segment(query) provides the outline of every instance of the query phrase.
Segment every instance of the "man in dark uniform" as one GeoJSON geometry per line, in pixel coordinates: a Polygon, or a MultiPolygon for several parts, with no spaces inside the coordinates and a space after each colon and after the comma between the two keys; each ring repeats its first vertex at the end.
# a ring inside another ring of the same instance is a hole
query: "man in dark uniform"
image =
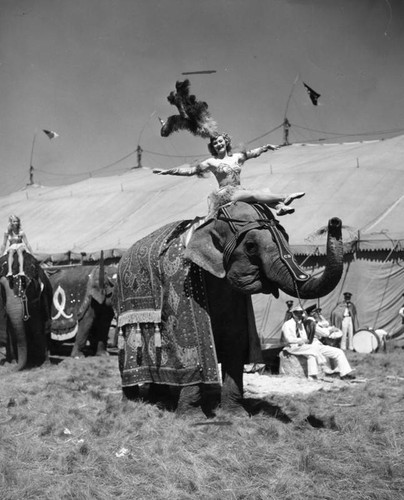
{"type": "Polygon", "coordinates": [[[348,292],[343,293],[344,300],[338,304],[331,313],[331,323],[342,331],[341,345],[341,349],[346,350],[353,350],[353,335],[358,327],[358,323],[356,307],[351,301],[352,293],[348,292]]]}
{"type": "Polygon", "coordinates": [[[287,300],[289,301],[286,301],[287,311],[285,312],[284,323],[293,317],[292,309],[294,302],[291,300],[287,300]]]}

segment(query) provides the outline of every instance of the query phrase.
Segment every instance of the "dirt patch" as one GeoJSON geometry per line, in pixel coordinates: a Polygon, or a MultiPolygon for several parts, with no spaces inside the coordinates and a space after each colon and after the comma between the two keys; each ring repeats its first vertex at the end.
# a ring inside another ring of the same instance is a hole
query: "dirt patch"
{"type": "Polygon", "coordinates": [[[345,381],[328,377],[315,381],[311,381],[305,378],[301,378],[282,375],[270,375],[254,373],[245,373],[243,378],[245,395],[247,397],[264,397],[273,394],[308,394],[319,391],[336,391],[346,386],[350,383],[345,381]]]}

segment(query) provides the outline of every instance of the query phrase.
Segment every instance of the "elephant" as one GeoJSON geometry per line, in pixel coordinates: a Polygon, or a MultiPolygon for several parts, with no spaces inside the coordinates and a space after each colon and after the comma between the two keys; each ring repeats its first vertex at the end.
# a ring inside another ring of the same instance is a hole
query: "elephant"
{"type": "Polygon", "coordinates": [[[280,289],[289,295],[303,299],[313,299],[327,295],[336,287],[342,275],[343,249],[340,218],[331,218],[328,224],[327,255],[323,273],[319,276],[310,276],[297,265],[288,243],[288,236],[267,205],[236,202],[220,208],[215,216],[210,217],[197,227],[192,221],[180,221],[166,225],[140,240],[124,253],[118,265],[117,282],[114,291],[114,305],[117,317],[119,362],[124,398],[131,399],[139,396],[139,387],[149,384],[151,388],[168,386],[173,394],[179,394],[173,405],[180,413],[199,406],[206,415],[214,415],[218,401],[223,411],[245,412],[243,397],[243,375],[244,363],[261,362],[261,350],[251,306],[251,295],[258,293],[271,294],[278,298],[280,289]],[[219,396],[213,394],[220,387],[219,396]],[[221,373],[217,368],[221,362],[221,373]]]}
{"type": "Polygon", "coordinates": [[[8,266],[7,262],[8,256],[3,256],[0,260],[0,273],[1,297],[5,311],[6,327],[6,361],[11,362],[17,361],[16,370],[19,371],[32,366],[38,366],[49,360],[50,319],[52,298],[52,289],[48,278],[37,260],[30,253],[24,252],[24,275],[18,275],[19,267],[17,256],[15,255],[12,269],[14,275],[6,277],[8,266]]]}
{"type": "Polygon", "coordinates": [[[104,266],[103,260],[99,265],[93,266],[83,265],[69,266],[46,269],[53,289],[52,317],[51,330],[52,347],[59,346],[61,342],[75,341],[70,355],[75,358],[85,357],[87,340],[90,340],[90,353],[98,356],[107,355],[107,346],[109,330],[114,314],[111,301],[113,286],[113,277],[116,272],[116,265],[104,266]]]}

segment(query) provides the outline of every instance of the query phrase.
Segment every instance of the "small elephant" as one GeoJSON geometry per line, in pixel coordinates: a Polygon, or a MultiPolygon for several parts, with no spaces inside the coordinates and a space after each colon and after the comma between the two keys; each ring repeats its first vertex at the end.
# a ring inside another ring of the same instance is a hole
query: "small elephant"
{"type": "Polygon", "coordinates": [[[48,352],[50,333],[50,315],[52,299],[52,287],[46,275],[37,260],[30,253],[26,252],[24,258],[24,276],[19,275],[19,263],[15,254],[12,269],[12,276],[6,276],[8,267],[7,256],[3,256],[0,260],[0,280],[2,308],[6,314],[1,317],[6,320],[6,362],[17,362],[16,370],[20,371],[27,367],[42,365],[48,358],[48,352]]]}
{"type": "Polygon", "coordinates": [[[243,405],[243,369],[245,363],[261,361],[261,350],[253,315],[250,295],[256,293],[272,294],[278,298],[280,288],[289,295],[304,299],[324,296],[333,290],[341,278],[343,266],[341,221],[335,217],[329,223],[326,266],[321,276],[311,277],[296,264],[284,230],[267,206],[237,202],[218,210],[217,215],[195,229],[186,247],[187,232],[193,229],[192,220],[168,224],[134,244],[122,257],[118,266],[117,281],[114,291],[114,303],[119,331],[118,341],[120,370],[124,395],[135,398],[141,384],[164,385],[181,388],[176,406],[180,411],[200,405],[207,415],[216,402],[213,389],[221,384],[221,404],[223,409],[239,412],[243,405]],[[217,367],[221,362],[221,374],[217,367]]]}
{"type": "Polygon", "coordinates": [[[106,266],[102,265],[94,266],[80,265],[46,269],[53,288],[51,338],[53,342],[75,342],[71,352],[71,357],[85,357],[87,340],[90,342],[90,353],[97,355],[107,355],[107,346],[109,330],[114,314],[111,301],[116,265],[106,266]]]}

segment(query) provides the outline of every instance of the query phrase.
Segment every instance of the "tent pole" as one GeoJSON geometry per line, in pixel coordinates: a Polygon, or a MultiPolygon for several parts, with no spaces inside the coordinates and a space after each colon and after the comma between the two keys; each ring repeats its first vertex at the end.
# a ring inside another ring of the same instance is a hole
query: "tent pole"
{"type": "Polygon", "coordinates": [[[33,138],[31,152],[30,158],[29,177],[29,181],[28,185],[33,185],[34,183],[34,174],[33,159],[34,149],[36,138],[37,133],[35,131],[33,138]]]}

